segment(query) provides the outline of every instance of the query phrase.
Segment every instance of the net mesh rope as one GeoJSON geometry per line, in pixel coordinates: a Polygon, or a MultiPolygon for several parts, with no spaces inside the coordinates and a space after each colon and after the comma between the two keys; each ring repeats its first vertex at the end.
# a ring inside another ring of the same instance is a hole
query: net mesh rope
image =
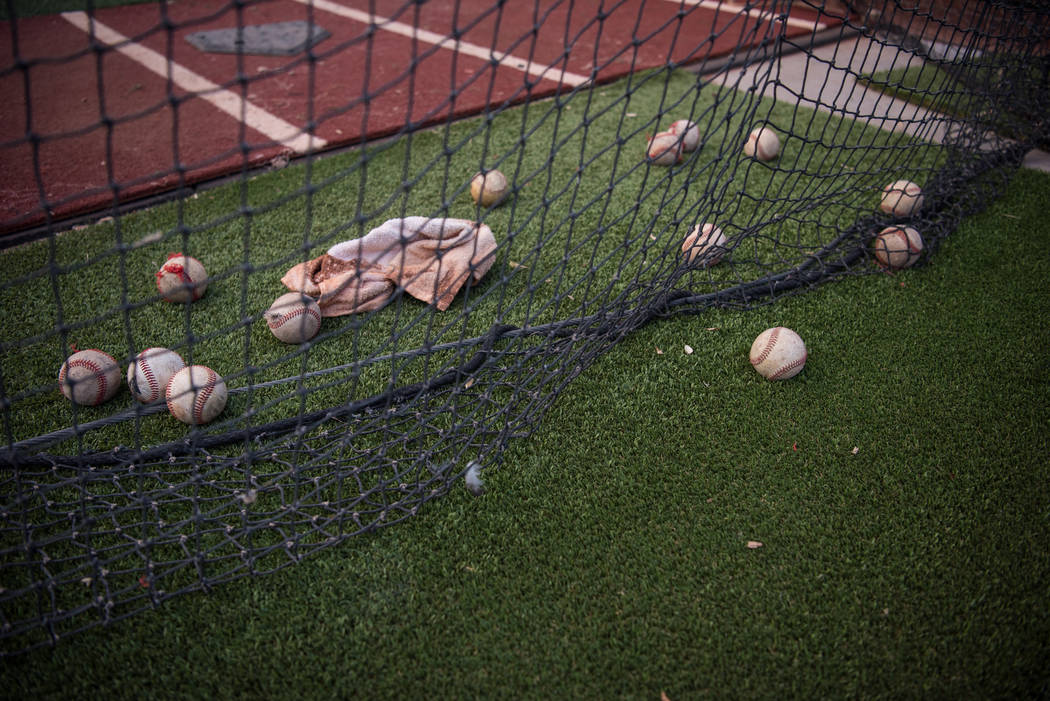
{"type": "Polygon", "coordinates": [[[152,19],[116,39],[105,33],[119,15],[89,7],[58,22],[82,22],[87,39],[76,52],[44,57],[25,49],[40,29],[8,2],[2,83],[19,109],[15,132],[0,147],[31,164],[20,177],[32,200],[3,224],[9,249],[0,254],[5,317],[0,347],[3,446],[0,479],[0,638],[6,656],[154,608],[172,597],[283,568],[323,549],[410,517],[461,483],[471,465],[495,470],[509,441],[529,436],[563,388],[617,342],[653,319],[721,307],[745,310],[844,276],[887,273],[873,262],[872,238],[887,225],[908,225],[922,233],[924,265],[957,225],[1000,193],[1028,150],[1047,141],[1049,13],[1036,4],[1016,2],[751,2],[745,6],[630,0],[589,3],[554,1],[473,7],[455,2],[438,23],[423,3],[295,3],[299,20],[326,26],[337,9],[358,5],[370,19],[261,69],[243,52],[235,55],[236,72],[194,92],[178,74],[185,33],[219,25],[245,29],[263,2],[212,3],[188,21],[164,3],[150,5],[152,19]],[[261,317],[287,269],[394,218],[412,216],[469,218],[490,225],[498,244],[492,268],[442,312],[398,290],[380,309],[327,319],[310,343],[283,346],[271,337],[261,317]],[[224,413],[206,426],[182,426],[160,404],[135,403],[126,390],[97,408],[74,405],[60,394],[56,370],[75,348],[101,347],[126,365],[145,346],[165,346],[222,374],[231,394],[224,413]],[[56,70],[86,59],[95,65],[95,119],[75,132],[47,132],[35,99],[56,70]],[[295,76],[305,95],[293,138],[279,143],[246,127],[255,93],[282,76],[295,76]],[[104,180],[58,194],[45,163],[52,148],[91,131],[104,143],[104,180]],[[159,300],[152,273],[172,250],[208,263],[209,289],[202,301],[178,306],[159,300]],[[186,133],[203,98],[229,95],[240,119],[235,142],[203,157],[190,150],[186,133]],[[120,143],[141,122],[165,116],[170,164],[133,177],[118,172],[120,143]],[[165,76],[161,98],[129,112],[115,108],[112,86],[135,90],[122,56],[137,45],[152,46],[165,76]],[[646,158],[647,138],[679,118],[698,125],[699,147],[668,167],[646,158]],[[882,186],[904,177],[923,185],[924,205],[905,217],[878,210],[882,186]],[[468,194],[471,175],[493,168],[506,173],[511,192],[498,208],[475,207],[468,194]],[[706,221],[725,232],[718,265],[683,253],[685,235],[706,221]],[[781,136],[782,152],[769,163],[740,155],[750,130],[765,123],[781,136]],[[300,153],[288,143],[337,123],[358,136],[300,153]],[[361,82],[334,85],[324,65],[354,54],[361,82]],[[374,125],[392,100],[401,119],[386,131],[374,125]],[[389,32],[404,39],[395,60],[378,49],[389,32]],[[437,81],[447,96],[434,105],[422,97],[437,81]],[[489,52],[479,65],[466,45],[489,52]],[[702,12],[707,33],[692,31],[702,12]]]}

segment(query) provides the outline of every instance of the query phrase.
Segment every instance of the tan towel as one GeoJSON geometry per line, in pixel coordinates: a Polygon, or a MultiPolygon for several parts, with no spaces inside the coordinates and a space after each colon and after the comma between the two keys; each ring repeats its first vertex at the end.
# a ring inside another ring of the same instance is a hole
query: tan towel
{"type": "Polygon", "coordinates": [[[418,299],[436,305],[439,310],[445,311],[465,283],[477,284],[493,264],[497,245],[491,229],[486,225],[462,219],[435,219],[418,216],[387,220],[361,238],[336,244],[324,255],[293,267],[282,277],[282,283],[292,291],[299,291],[316,298],[324,316],[335,316],[376,310],[386,304],[399,287],[418,299]]]}

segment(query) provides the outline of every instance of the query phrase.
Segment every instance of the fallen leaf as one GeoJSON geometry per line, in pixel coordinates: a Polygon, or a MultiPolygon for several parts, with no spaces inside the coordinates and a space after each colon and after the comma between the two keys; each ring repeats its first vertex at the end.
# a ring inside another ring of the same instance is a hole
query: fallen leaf
{"type": "Polygon", "coordinates": [[[750,549],[757,549],[763,547],[763,543],[759,541],[749,540],[747,543],[747,547],[750,549]]]}

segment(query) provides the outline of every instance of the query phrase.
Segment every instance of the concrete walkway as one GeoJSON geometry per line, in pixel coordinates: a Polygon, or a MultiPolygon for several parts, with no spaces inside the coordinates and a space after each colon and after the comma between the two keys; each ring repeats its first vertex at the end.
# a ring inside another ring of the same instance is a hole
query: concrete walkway
{"type": "MultiPolygon", "coordinates": [[[[930,142],[941,143],[958,122],[953,118],[893,97],[867,87],[856,79],[858,75],[878,71],[921,65],[922,59],[913,53],[863,37],[858,36],[817,46],[809,52],[794,52],[769,61],[756,63],[744,69],[732,69],[705,76],[714,83],[744,89],[763,87],[762,95],[860,121],[882,129],[902,133],[930,142]]],[[[1023,160],[1024,167],[1050,172],[1050,153],[1034,149],[1023,160]]]]}

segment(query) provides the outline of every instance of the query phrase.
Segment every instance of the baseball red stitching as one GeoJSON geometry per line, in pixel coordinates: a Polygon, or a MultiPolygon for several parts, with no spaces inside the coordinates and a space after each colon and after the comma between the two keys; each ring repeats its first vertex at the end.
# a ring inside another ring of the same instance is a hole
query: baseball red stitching
{"type": "Polygon", "coordinates": [[[138,365],[145,377],[150,387],[150,402],[157,400],[160,396],[159,391],[159,387],[152,369],[145,356],[148,352],[155,349],[150,348],[141,353],[138,365]]]}
{"type": "MultiPolygon", "coordinates": [[[[908,260],[910,261],[912,255],[916,255],[921,253],[921,249],[914,246],[906,229],[898,227],[894,230],[894,232],[904,246],[903,250],[908,253],[908,260]]],[[[900,251],[902,249],[894,249],[892,252],[900,251]]],[[[887,247],[887,254],[891,253],[887,247]]]]}
{"type": "Polygon", "coordinates": [[[772,351],[776,344],[777,339],[779,335],[780,327],[776,327],[772,331],[766,345],[756,359],[752,360],[752,364],[756,366],[760,365],[768,356],[772,351]]]}
{"type": "Polygon", "coordinates": [[[320,323],[321,319],[320,314],[314,309],[310,307],[304,306],[285,313],[280,317],[268,320],[268,324],[271,329],[277,329],[284,325],[287,321],[296,317],[302,314],[307,313],[314,317],[320,323]]]}
{"type": "Polygon", "coordinates": [[[922,249],[916,246],[912,243],[911,238],[908,234],[906,230],[901,232],[906,242],[906,244],[910,253],[917,255],[921,253],[922,249]]]}
{"type": "MultiPolygon", "coordinates": [[[[96,379],[97,392],[93,405],[99,405],[104,399],[107,385],[105,376],[100,367],[92,361],[82,358],[66,362],[66,368],[79,367],[81,366],[89,368],[95,375],[96,379]]],[[[64,369],[60,377],[60,384],[65,385],[67,370],[64,369]]],[[[71,392],[75,395],[75,388],[71,388],[71,392]]]]}
{"type": "Polygon", "coordinates": [[[166,404],[170,413],[175,416],[178,416],[178,412],[175,409],[172,399],[172,385],[178,373],[174,373],[168,381],[166,385],[165,392],[166,404]]]}
{"type": "MultiPolygon", "coordinates": [[[[193,418],[196,423],[204,423],[203,418],[203,412],[206,402],[213,392],[217,379],[216,374],[210,368],[206,368],[207,372],[207,379],[196,398],[193,409],[193,418]]],[[[192,386],[192,370],[191,372],[191,388],[192,386]]]]}
{"type": "Polygon", "coordinates": [[[797,367],[804,365],[808,356],[807,352],[801,358],[791,362],[777,370],[776,372],[771,375],[769,379],[775,380],[786,374],[791,370],[797,367]]]}

